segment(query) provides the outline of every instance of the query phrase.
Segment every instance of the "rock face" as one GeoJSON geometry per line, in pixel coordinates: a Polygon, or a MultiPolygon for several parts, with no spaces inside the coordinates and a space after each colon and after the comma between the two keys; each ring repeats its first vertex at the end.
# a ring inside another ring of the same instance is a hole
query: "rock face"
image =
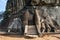
{"type": "Polygon", "coordinates": [[[6,10],[8,10],[8,11],[16,11],[16,10],[18,11],[18,10],[21,10],[24,7],[25,3],[24,0],[9,0],[7,2],[6,10]],[[17,10],[17,9],[19,9],[17,10]]]}
{"type": "MultiPolygon", "coordinates": [[[[25,5],[25,1],[23,0],[8,0],[7,2],[6,9],[6,10],[3,14],[5,15],[3,17],[5,18],[2,20],[1,27],[2,25],[1,29],[7,29],[8,25],[9,27],[10,22],[16,22],[14,21],[13,21],[15,17],[16,19],[18,16],[18,19],[20,15],[17,13],[22,9],[23,9],[25,5]]],[[[19,24],[18,22],[16,25],[19,24]]],[[[18,20],[20,19],[16,20],[19,22],[18,20]]],[[[11,25],[12,25],[12,24],[11,23],[11,25]]],[[[21,26],[21,25],[20,24],[20,26],[21,26]]],[[[12,28],[12,27],[11,26],[11,28],[12,28]]]]}
{"type": "Polygon", "coordinates": [[[10,22],[8,28],[8,32],[16,32],[20,32],[20,34],[23,34],[22,31],[23,33],[22,28],[22,22],[20,18],[14,18],[12,22],[10,22]],[[11,31],[9,31],[9,30],[10,30],[11,31]]]}
{"type": "Polygon", "coordinates": [[[50,16],[53,16],[53,18],[57,23],[60,27],[60,13],[59,9],[60,11],[60,6],[56,6],[54,7],[50,7],[48,8],[48,12],[50,16]]]}
{"type": "MultiPolygon", "coordinates": [[[[25,1],[23,0],[8,0],[7,2],[6,11],[8,11],[8,16],[7,20],[9,20],[8,23],[7,28],[8,26],[7,30],[8,28],[8,33],[10,29],[12,32],[12,29],[17,31],[16,32],[18,32],[22,33],[23,32],[22,29],[22,25],[20,19],[21,21],[19,13],[20,14],[19,12],[18,14],[19,11],[23,9],[25,5],[25,1]],[[16,19],[16,20],[15,21],[15,19],[16,19]],[[9,26],[9,24],[10,24],[10,25],[9,26]],[[14,26],[14,27],[13,28],[13,26],[14,26]]],[[[13,31],[14,33],[15,31],[13,31]]],[[[6,14],[7,14],[7,13],[6,12],[6,14]]]]}
{"type": "MultiPolygon", "coordinates": [[[[2,24],[3,28],[8,30],[9,33],[11,30],[15,32],[14,30],[17,30],[15,31],[20,30],[18,32],[22,33],[20,32],[22,32],[24,28],[23,28],[22,29],[22,25],[25,23],[24,27],[25,27],[25,25],[29,25],[29,23],[36,26],[37,26],[38,33],[39,32],[43,33],[41,32],[45,33],[44,32],[48,32],[49,29],[49,32],[54,32],[55,31],[55,24],[57,25],[56,26],[60,26],[60,21],[59,16],[60,12],[59,9],[60,11],[60,6],[56,6],[52,7],[54,6],[48,7],[50,6],[43,6],[45,5],[41,6],[40,5],[40,0],[8,0],[7,3],[6,7],[6,11],[4,13],[4,18],[1,24],[2,24]],[[33,21],[35,23],[32,23],[33,21]],[[36,20],[37,18],[37,22],[36,20]],[[45,9],[46,9],[46,10],[45,11],[45,9]],[[22,14],[23,14],[23,15],[22,16],[22,14]],[[24,20],[23,21],[23,19],[24,19],[24,20]],[[21,22],[21,20],[22,20],[22,21],[21,22]],[[43,26],[44,26],[44,27],[43,28],[43,26]],[[48,26],[49,26],[49,27],[48,28],[48,26]],[[47,30],[48,31],[46,31],[46,30],[47,30]],[[52,30],[54,31],[51,31],[52,30]],[[30,22],[31,22],[31,23],[30,23],[30,22]],[[54,22],[55,22],[55,23],[54,23],[54,22]]],[[[42,4],[42,3],[41,2],[41,4],[42,4]]],[[[54,5],[55,5],[55,4],[54,3],[54,5]]]]}

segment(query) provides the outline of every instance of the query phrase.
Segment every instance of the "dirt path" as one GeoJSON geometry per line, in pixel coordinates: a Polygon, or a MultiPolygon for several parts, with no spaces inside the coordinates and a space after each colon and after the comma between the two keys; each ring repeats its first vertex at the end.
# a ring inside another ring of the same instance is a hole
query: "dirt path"
{"type": "Polygon", "coordinates": [[[60,34],[56,35],[45,35],[44,37],[32,38],[26,38],[22,36],[12,35],[8,35],[10,36],[6,35],[0,35],[0,40],[60,40],[60,34]]]}

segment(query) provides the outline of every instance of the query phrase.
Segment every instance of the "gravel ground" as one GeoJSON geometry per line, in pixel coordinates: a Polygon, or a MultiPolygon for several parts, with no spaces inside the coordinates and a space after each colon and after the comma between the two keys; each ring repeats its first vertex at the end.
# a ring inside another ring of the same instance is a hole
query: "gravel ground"
{"type": "Polygon", "coordinates": [[[57,35],[44,35],[43,37],[31,38],[27,38],[23,36],[13,35],[0,35],[0,40],[60,40],[60,34],[55,34],[57,35]]]}

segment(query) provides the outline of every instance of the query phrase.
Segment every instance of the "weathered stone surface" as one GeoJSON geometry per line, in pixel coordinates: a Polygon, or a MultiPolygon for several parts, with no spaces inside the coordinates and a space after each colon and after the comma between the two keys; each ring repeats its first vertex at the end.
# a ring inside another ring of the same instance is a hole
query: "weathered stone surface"
{"type": "Polygon", "coordinates": [[[48,12],[51,17],[53,17],[53,21],[54,19],[60,27],[60,13],[59,9],[60,11],[60,6],[56,6],[54,7],[50,7],[48,8],[48,12]]]}
{"type": "MultiPolygon", "coordinates": [[[[13,19],[16,18],[21,18],[19,17],[20,15],[19,14],[21,13],[17,13],[22,9],[23,9],[25,5],[25,1],[23,0],[9,0],[7,1],[6,10],[3,15],[5,16],[3,16],[4,18],[1,24],[2,28],[1,26],[2,29],[7,29],[7,28],[10,23],[10,22],[14,22],[13,19]]],[[[18,24],[15,23],[16,25],[19,24],[21,23],[16,23],[18,24]]],[[[18,20],[17,19],[17,21],[18,21],[18,20]]],[[[12,30],[12,27],[11,28],[12,30]]],[[[13,26],[13,28],[14,28],[14,27],[13,26]]]]}
{"type": "Polygon", "coordinates": [[[23,30],[22,32],[22,22],[20,18],[14,18],[13,21],[9,22],[9,25],[7,29],[8,29],[8,32],[11,32],[11,31],[15,32],[20,32],[22,35],[23,30]],[[10,30],[10,31],[9,31],[9,30],[10,30]]]}
{"type": "Polygon", "coordinates": [[[23,0],[8,0],[7,3],[6,10],[11,11],[9,10],[13,11],[20,10],[24,7],[25,3],[25,1],[23,0]]]}

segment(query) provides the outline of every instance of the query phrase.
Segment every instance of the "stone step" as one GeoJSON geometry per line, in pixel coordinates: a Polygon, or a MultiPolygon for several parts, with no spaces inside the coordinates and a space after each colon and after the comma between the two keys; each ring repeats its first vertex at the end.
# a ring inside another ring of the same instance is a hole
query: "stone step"
{"type": "Polygon", "coordinates": [[[33,35],[37,35],[37,31],[35,26],[33,25],[29,25],[28,28],[28,34],[33,35]]]}
{"type": "Polygon", "coordinates": [[[38,34],[35,26],[33,25],[29,25],[27,28],[26,33],[25,31],[25,36],[34,37],[38,37],[38,34]]]}

